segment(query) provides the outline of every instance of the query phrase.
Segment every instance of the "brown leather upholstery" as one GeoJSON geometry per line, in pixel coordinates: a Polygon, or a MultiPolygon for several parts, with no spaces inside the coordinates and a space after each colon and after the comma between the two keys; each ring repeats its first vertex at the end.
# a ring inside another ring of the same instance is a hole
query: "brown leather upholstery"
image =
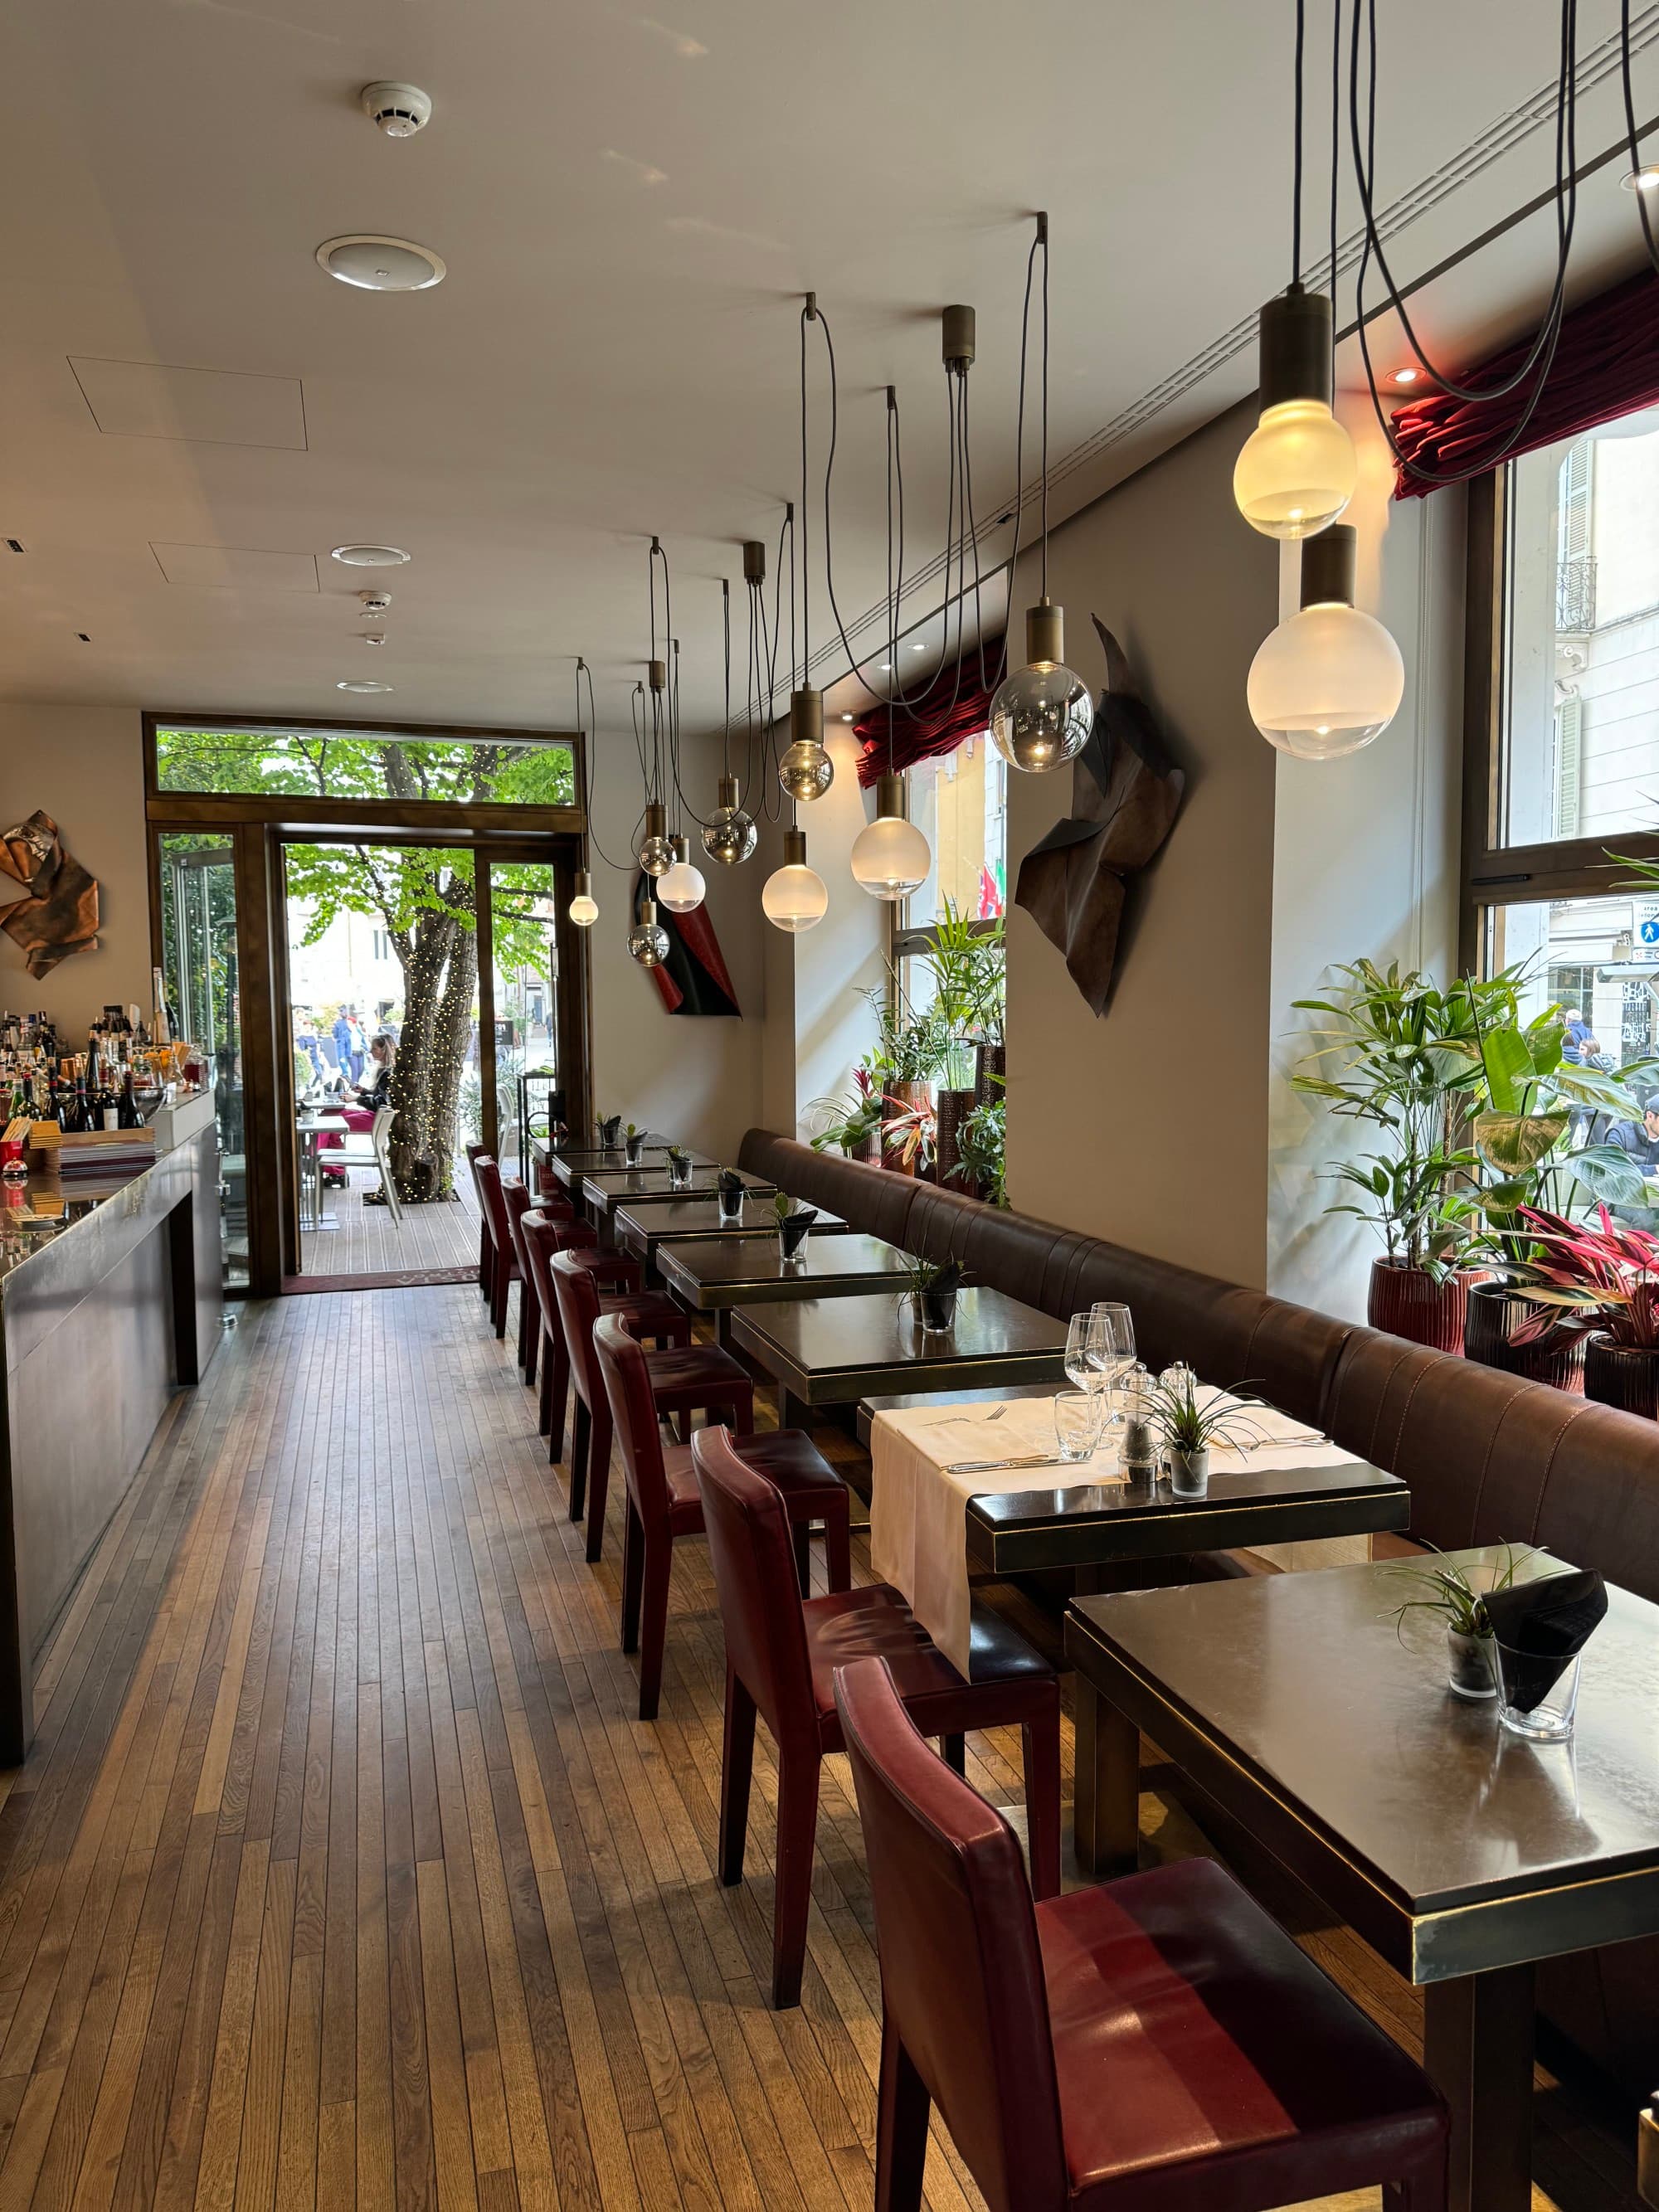
{"type": "MultiPolygon", "coordinates": [[[[1134,1311],[1138,1350],[1155,1370],[1179,1354],[1216,1383],[1255,1382],[1271,1401],[1407,1481],[1412,1490],[1413,1536],[1443,1548],[1505,1540],[1534,1542],[1659,1602],[1659,1425],[1606,1407],[1012,1212],[998,1211],[875,1167],[820,1154],[769,1132],[750,1130],[742,1141],[741,1164],[798,1195],[810,1194],[863,1230],[937,1257],[953,1250],[981,1280],[1061,1318],[1099,1298],[1123,1299],[1134,1311]],[[900,1232],[878,1224],[895,1211],[900,1232]]],[[[1540,2002],[1552,2018],[1628,2090],[1647,2094],[1659,2075],[1659,1942],[1640,1941],[1540,1969],[1540,2002]]]]}
{"type": "MultiPolygon", "coordinates": [[[[580,1521],[587,1503],[588,1533],[586,1556],[592,1562],[601,1557],[612,1435],[611,1407],[594,1347],[594,1330],[606,1306],[628,1327],[630,1309],[649,1301],[649,1314],[633,1322],[636,1334],[650,1334],[653,1316],[670,1302],[657,1295],[603,1302],[592,1272],[576,1254],[559,1253],[551,1259],[550,1271],[576,1397],[570,1466],[570,1517],[580,1521]]],[[[753,1429],[753,1380],[730,1355],[718,1347],[680,1345],[645,1354],[656,1417],[678,1416],[687,1430],[696,1410],[746,1435],[753,1429]]]]}
{"type": "Polygon", "coordinates": [[[720,1819],[720,1878],[730,1887],[742,1879],[757,1711],[764,1716],[778,1751],[778,1832],[775,1856],[773,2002],[781,2008],[798,2002],[804,1963],[821,1758],[842,1747],[833,1687],[834,1669],[860,1656],[884,1655],[919,1728],[954,1739],[967,1730],[1018,1723],[1022,1729],[1034,1886],[1046,1896],[1060,1889],[1059,1684],[1050,1667],[999,1618],[975,1608],[970,1681],[963,1680],[927,1637],[896,1591],[883,1584],[800,1601],[793,1569],[787,1505],[777,1486],[743,1459],[724,1431],[705,1428],[692,1442],[728,1656],[720,1819]]]}
{"type": "MultiPolygon", "coordinates": [[[[626,1503],[622,1603],[622,1649],[641,1653],[639,1717],[649,1721],[657,1716],[663,1662],[672,1544],[680,1536],[701,1534],[704,1527],[700,1488],[690,1448],[664,1445],[647,1357],[618,1320],[602,1315],[592,1333],[595,1354],[610,1407],[626,1480],[626,1503]]],[[[782,1429],[733,1437],[733,1448],[746,1463],[761,1468],[783,1496],[793,1537],[797,1572],[803,1595],[810,1593],[809,1527],[823,1523],[829,1589],[845,1590],[850,1586],[850,1515],[846,1486],[804,1432],[782,1429]]]]}
{"type": "Polygon", "coordinates": [[[1445,2204],[1447,2114],[1431,2084],[1220,1867],[1200,1857],[1033,1905],[1009,1825],[926,1745],[887,1667],[863,1658],[836,1676],[841,1729],[854,1773],[877,1921],[884,2011],[874,2199],[887,2212],[918,2212],[933,2102],[993,2212],[1164,2212],[1285,2204],[1389,2183],[1396,2212],[1436,2212],[1445,2204]]]}

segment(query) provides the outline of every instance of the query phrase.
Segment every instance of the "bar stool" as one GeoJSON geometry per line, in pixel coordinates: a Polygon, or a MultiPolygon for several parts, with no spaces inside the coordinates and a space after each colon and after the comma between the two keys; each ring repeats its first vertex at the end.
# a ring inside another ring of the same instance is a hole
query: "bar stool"
{"type": "Polygon", "coordinates": [[[742,1881],[757,1712],[764,1717],[777,1748],[778,1777],[772,1999],[781,2009],[799,2002],[805,1948],[821,1759],[843,1748],[831,1683],[832,1669],[864,1655],[888,1659],[906,1709],[924,1734],[952,1739],[969,1729],[1021,1726],[1032,1884],[1041,1896],[1060,1890],[1060,1797],[1059,1681],[1050,1666],[994,1613],[974,1607],[971,1679],[964,1680],[915,1620],[898,1590],[881,1583],[801,1601],[794,1581],[787,1507],[777,1486],[739,1455],[723,1432],[706,1428],[691,1442],[727,1653],[720,1838],[720,1880],[728,1887],[742,1881]]]}
{"type": "MultiPolygon", "coordinates": [[[[570,1464],[570,1517],[582,1520],[586,1499],[588,1528],[586,1558],[592,1563],[601,1557],[612,1435],[610,1405],[597,1364],[592,1335],[601,1312],[599,1291],[576,1255],[561,1252],[551,1260],[550,1270],[568,1351],[575,1402],[570,1464]]],[[[646,1353],[656,1418],[680,1417],[687,1427],[695,1411],[745,1436],[753,1431],[753,1381],[735,1359],[718,1347],[693,1345],[646,1353]]]]}
{"type": "Polygon", "coordinates": [[[520,1231],[538,1322],[541,1383],[538,1407],[538,1432],[549,1436],[549,1464],[556,1464],[562,1455],[570,1366],[568,1349],[552,1281],[551,1262],[557,1253],[566,1252],[589,1273],[599,1295],[599,1311],[617,1315],[634,1335],[653,1338],[659,1345],[684,1346],[692,1343],[690,1317],[664,1293],[641,1291],[638,1262],[615,1251],[598,1248],[596,1233],[589,1224],[546,1218],[532,1210],[522,1216],[520,1231]]]}
{"type": "Polygon", "coordinates": [[[1197,1857],[1032,1905],[1016,1838],[1006,1820],[933,1753],[919,1732],[893,1671],[870,1656],[836,1668],[834,1681],[840,1734],[853,1767],[878,1929],[883,2003],[874,2202],[884,2212],[921,2212],[931,2103],[988,2203],[1012,2212],[1143,2212],[1146,2207],[1220,2206],[1247,2212],[1383,2185],[1388,2212],[1444,2212],[1449,2118],[1436,2090],[1399,2047],[1364,2016],[1218,1863],[1197,1857]]]}
{"type": "MultiPolygon", "coordinates": [[[[641,1653],[639,1718],[654,1720],[659,1699],[673,1543],[681,1536],[702,1534],[704,1525],[697,1476],[689,1446],[665,1446],[653,1400],[647,1357],[617,1317],[601,1316],[592,1333],[595,1353],[613,1420],[626,1486],[621,1630],[622,1650],[641,1653]]],[[[823,1523],[829,1589],[844,1592],[850,1585],[849,1503],[846,1486],[805,1435],[796,1430],[752,1432],[733,1439],[733,1448],[745,1464],[758,1468],[775,1484],[785,1502],[793,1541],[796,1571],[803,1595],[810,1595],[810,1526],[823,1523]]]]}

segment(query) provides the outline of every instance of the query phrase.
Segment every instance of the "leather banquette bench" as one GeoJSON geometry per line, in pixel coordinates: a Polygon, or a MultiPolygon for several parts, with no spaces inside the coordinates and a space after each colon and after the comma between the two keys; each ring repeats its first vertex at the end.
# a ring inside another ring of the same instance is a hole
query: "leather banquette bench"
{"type": "MultiPolygon", "coordinates": [[[[744,1136],[738,1162],[802,1201],[830,1209],[859,1228],[933,1261],[955,1257],[982,1281],[1060,1318],[1105,1297],[1127,1302],[1134,1315],[1138,1352],[1154,1370],[1180,1355],[1213,1383],[1253,1382],[1265,1397],[1407,1483],[1412,1492],[1413,1537],[1443,1549],[1504,1541],[1536,1545],[1659,1603],[1659,1425],[1026,1216],[756,1128],[744,1136]]],[[[1548,2018],[1632,2097],[1644,2099],[1659,2079],[1659,1941],[1643,1940],[1540,1967],[1540,2005],[1548,2018]]],[[[1378,1548],[1414,1549],[1402,1540],[1378,1539],[1378,1548]]]]}

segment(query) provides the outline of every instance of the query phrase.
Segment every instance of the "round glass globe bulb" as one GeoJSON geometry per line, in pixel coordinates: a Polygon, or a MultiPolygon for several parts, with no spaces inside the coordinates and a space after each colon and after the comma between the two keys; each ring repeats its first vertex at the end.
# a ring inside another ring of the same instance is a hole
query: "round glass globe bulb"
{"type": "Polygon", "coordinates": [[[1091,696],[1081,679],[1061,662],[1035,663],[1007,678],[993,697],[990,716],[990,735],[1000,754],[1013,769],[1030,773],[1048,772],[1075,758],[1086,744],[1092,728],[1094,710],[1091,696]]]}
{"type": "Polygon", "coordinates": [[[637,857],[641,868],[653,878],[661,878],[673,864],[674,855],[672,845],[666,836],[654,836],[647,837],[639,849],[637,857]]]}
{"type": "Polygon", "coordinates": [[[931,853],[925,835],[912,823],[897,816],[882,815],[862,829],[852,847],[849,865],[854,879],[871,896],[886,902],[897,901],[916,890],[926,880],[931,866],[931,853]]]}
{"type": "Polygon", "coordinates": [[[833,784],[834,764],[823,745],[805,740],[793,743],[783,754],[779,763],[779,780],[785,793],[798,803],[809,803],[823,796],[833,784]]]}
{"type": "Polygon", "coordinates": [[[824,915],[829,903],[827,889],[820,875],[804,863],[788,863],[774,872],[763,886],[762,903],[766,918],[786,933],[798,934],[816,926],[824,915]]]}
{"type": "Polygon", "coordinates": [[[702,904],[705,896],[705,881],[701,872],[687,860],[677,859],[659,880],[656,896],[660,904],[675,913],[690,913],[702,904]]]}
{"type": "Polygon", "coordinates": [[[642,968],[652,969],[660,964],[667,957],[669,947],[667,933],[660,925],[653,922],[639,924],[629,934],[627,942],[629,953],[642,968]]]}
{"type": "Polygon", "coordinates": [[[1344,604],[1322,604],[1304,609],[1275,629],[1257,651],[1248,678],[1247,696],[1251,719],[1270,744],[1300,759],[1322,761],[1355,751],[1373,741],[1393,719],[1402,700],[1405,676],[1400,649],[1386,629],[1369,615],[1344,604]]]}
{"type": "Polygon", "coordinates": [[[1267,409],[1237,457],[1233,477],[1234,500],[1245,520],[1259,532],[1279,540],[1299,540],[1322,530],[1342,514],[1356,489],[1358,465],[1352,438],[1322,400],[1304,398],[1285,401],[1267,409]]]}
{"type": "Polygon", "coordinates": [[[720,807],[702,832],[701,842],[706,856],[723,866],[736,866],[752,855],[757,842],[757,827],[750,817],[740,808],[720,807]]]}
{"type": "Polygon", "coordinates": [[[568,911],[570,921],[576,925],[585,928],[592,926],[599,918],[599,909],[597,902],[590,894],[580,893],[572,899],[568,911]]]}

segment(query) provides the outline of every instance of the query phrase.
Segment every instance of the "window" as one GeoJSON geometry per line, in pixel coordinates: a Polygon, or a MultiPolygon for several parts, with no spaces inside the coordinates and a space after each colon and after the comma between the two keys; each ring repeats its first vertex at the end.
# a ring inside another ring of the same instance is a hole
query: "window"
{"type": "Polygon", "coordinates": [[[456,735],[255,725],[195,725],[157,720],[154,726],[155,789],[160,793],[240,795],[267,799],[394,803],[404,807],[470,805],[572,806],[576,801],[575,755],[569,738],[511,732],[456,735]]]}
{"type": "Polygon", "coordinates": [[[904,930],[926,929],[942,917],[947,898],[956,913],[988,921],[1005,914],[1006,899],[1006,764],[985,734],[966,741],[951,754],[919,763],[906,773],[910,818],[927,837],[934,862],[928,880],[904,903],[904,930]]]}

